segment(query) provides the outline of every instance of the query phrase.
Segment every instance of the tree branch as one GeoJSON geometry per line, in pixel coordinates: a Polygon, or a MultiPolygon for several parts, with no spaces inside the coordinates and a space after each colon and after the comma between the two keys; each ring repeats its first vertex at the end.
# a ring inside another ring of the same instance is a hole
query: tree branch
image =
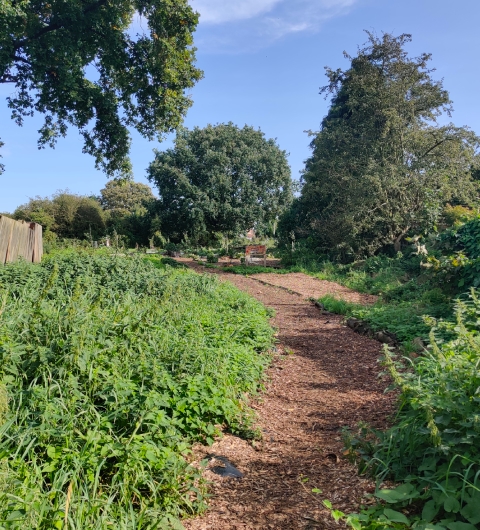
{"type": "Polygon", "coordinates": [[[446,138],[440,141],[439,141],[430,148],[422,155],[421,154],[421,158],[425,157],[427,155],[437,147],[446,142],[447,141],[453,141],[453,139],[451,138],[446,138]]]}
{"type": "Polygon", "coordinates": [[[4,75],[0,77],[0,84],[9,83],[14,83],[18,82],[19,79],[18,76],[13,76],[8,74],[4,74],[4,75]]]}
{"type": "MultiPolygon", "coordinates": [[[[40,30],[35,34],[29,37],[23,39],[14,44],[14,50],[16,51],[30,41],[35,40],[46,34],[50,32],[55,31],[64,27],[64,21],[59,21],[50,24],[46,26],[40,30]]],[[[83,16],[99,8],[108,3],[108,0],[98,0],[98,1],[86,7],[83,11],[83,16]]]]}
{"type": "Polygon", "coordinates": [[[31,66],[31,62],[24,58],[20,56],[16,55],[13,56],[14,61],[21,62],[26,64],[30,66],[31,66]]]}

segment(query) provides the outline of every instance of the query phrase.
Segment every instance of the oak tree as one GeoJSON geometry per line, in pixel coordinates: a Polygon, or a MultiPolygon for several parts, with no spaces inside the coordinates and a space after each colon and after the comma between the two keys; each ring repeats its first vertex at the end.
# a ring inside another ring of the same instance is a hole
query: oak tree
{"type": "Polygon", "coordinates": [[[162,233],[167,234],[173,239],[179,240],[185,235],[194,241],[208,241],[216,233],[221,233],[230,238],[245,232],[254,226],[262,230],[287,208],[292,198],[292,184],[286,152],[280,149],[275,140],[266,138],[260,130],[247,126],[240,128],[230,123],[191,129],[181,129],[177,133],[174,147],[163,152],[158,151],[148,170],[148,179],[157,186],[159,194],[159,213],[162,220],[162,233]]]}
{"type": "Polygon", "coordinates": [[[192,102],[185,93],[202,75],[195,66],[195,51],[192,47],[192,35],[198,22],[198,16],[186,0],[23,0],[1,0],[0,5],[0,83],[11,85],[15,93],[7,99],[14,120],[21,126],[25,118],[38,111],[46,116],[40,132],[39,147],[53,146],[58,138],[65,135],[69,125],[77,127],[84,138],[84,151],[95,157],[97,167],[101,167],[109,174],[128,174],[130,170],[128,156],[130,141],[128,127],[134,128],[145,137],[152,139],[177,128],[192,102]]]}

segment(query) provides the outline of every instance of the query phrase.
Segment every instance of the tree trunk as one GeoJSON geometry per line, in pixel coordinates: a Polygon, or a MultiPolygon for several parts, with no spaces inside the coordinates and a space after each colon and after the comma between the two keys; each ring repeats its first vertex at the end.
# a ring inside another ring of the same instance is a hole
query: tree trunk
{"type": "Polygon", "coordinates": [[[404,237],[410,228],[411,227],[406,227],[395,240],[394,243],[394,248],[395,252],[400,252],[401,250],[401,244],[404,237]]]}

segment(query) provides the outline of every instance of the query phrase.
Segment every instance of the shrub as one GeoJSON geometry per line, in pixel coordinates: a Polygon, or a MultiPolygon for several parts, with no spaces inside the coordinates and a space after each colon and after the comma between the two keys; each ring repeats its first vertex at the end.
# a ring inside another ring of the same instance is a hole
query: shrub
{"type": "MultiPolygon", "coordinates": [[[[426,528],[433,520],[439,524],[428,528],[456,530],[475,530],[480,522],[480,396],[480,337],[478,321],[480,302],[476,292],[472,291],[468,301],[456,301],[456,323],[427,320],[432,326],[429,353],[407,364],[385,349],[385,364],[400,392],[400,409],[395,425],[385,432],[370,433],[370,437],[350,441],[351,453],[363,460],[363,469],[368,469],[376,475],[379,483],[387,478],[404,484],[392,490],[377,491],[376,496],[397,510],[402,510],[414,502],[408,509],[411,524],[415,522],[415,528],[426,528]],[[450,335],[450,340],[440,341],[437,337],[439,332],[450,335]]],[[[383,506],[370,511],[358,527],[375,528],[370,525],[383,512],[383,506]]]]}
{"type": "Polygon", "coordinates": [[[214,254],[210,252],[207,255],[207,263],[213,263],[211,264],[218,263],[219,260],[218,255],[214,254]]]}
{"type": "Polygon", "coordinates": [[[452,284],[456,290],[464,290],[469,287],[478,287],[480,284],[480,216],[476,216],[475,218],[458,227],[455,227],[444,232],[437,237],[437,247],[441,254],[440,256],[431,256],[428,260],[440,281],[452,284]]]}
{"type": "Polygon", "coordinates": [[[244,393],[257,391],[268,356],[258,354],[270,347],[273,335],[265,308],[230,285],[181,269],[157,269],[141,257],[126,258],[86,253],[70,252],[48,258],[41,266],[21,263],[0,268],[0,299],[5,302],[0,318],[0,385],[5,385],[10,401],[0,433],[0,519],[9,529],[32,528],[47,530],[64,527],[64,519],[74,528],[121,529],[171,528],[179,517],[195,513],[204,508],[204,491],[199,471],[188,464],[188,455],[192,442],[212,443],[219,425],[239,433],[248,433],[251,415],[244,403],[244,393]]]}

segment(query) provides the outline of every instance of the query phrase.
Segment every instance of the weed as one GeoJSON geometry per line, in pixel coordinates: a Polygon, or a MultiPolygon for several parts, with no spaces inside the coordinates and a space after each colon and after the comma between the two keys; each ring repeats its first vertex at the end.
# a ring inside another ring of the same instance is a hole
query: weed
{"type": "Polygon", "coordinates": [[[220,425],[237,433],[252,432],[252,412],[244,402],[246,393],[258,391],[269,356],[261,354],[272,345],[273,335],[265,308],[250,297],[215,278],[165,266],[158,269],[143,258],[81,253],[77,250],[51,256],[40,265],[15,264],[0,268],[0,300],[6,300],[0,318],[0,387],[8,392],[8,411],[0,395],[4,420],[0,425],[0,518],[2,528],[51,530],[55,528],[128,529],[179,528],[179,519],[197,513],[205,508],[205,491],[200,471],[187,463],[192,442],[212,443],[220,425]]]}
{"type": "MultiPolygon", "coordinates": [[[[373,431],[363,425],[357,437],[345,436],[349,454],[359,462],[362,471],[368,471],[376,476],[378,483],[388,479],[401,483],[396,489],[376,491],[375,496],[381,501],[386,502],[390,513],[393,507],[402,514],[405,527],[422,528],[475,530],[480,522],[480,421],[478,392],[480,387],[480,336],[478,326],[480,301],[473,289],[467,301],[456,301],[456,322],[445,322],[429,319],[431,327],[429,352],[417,358],[415,362],[399,359],[385,346],[385,365],[400,392],[400,407],[395,424],[385,432],[373,431]],[[439,331],[451,338],[448,340],[438,340],[439,331]]],[[[382,504],[363,512],[363,518],[351,519],[360,528],[377,528],[387,510],[382,504]]]]}

